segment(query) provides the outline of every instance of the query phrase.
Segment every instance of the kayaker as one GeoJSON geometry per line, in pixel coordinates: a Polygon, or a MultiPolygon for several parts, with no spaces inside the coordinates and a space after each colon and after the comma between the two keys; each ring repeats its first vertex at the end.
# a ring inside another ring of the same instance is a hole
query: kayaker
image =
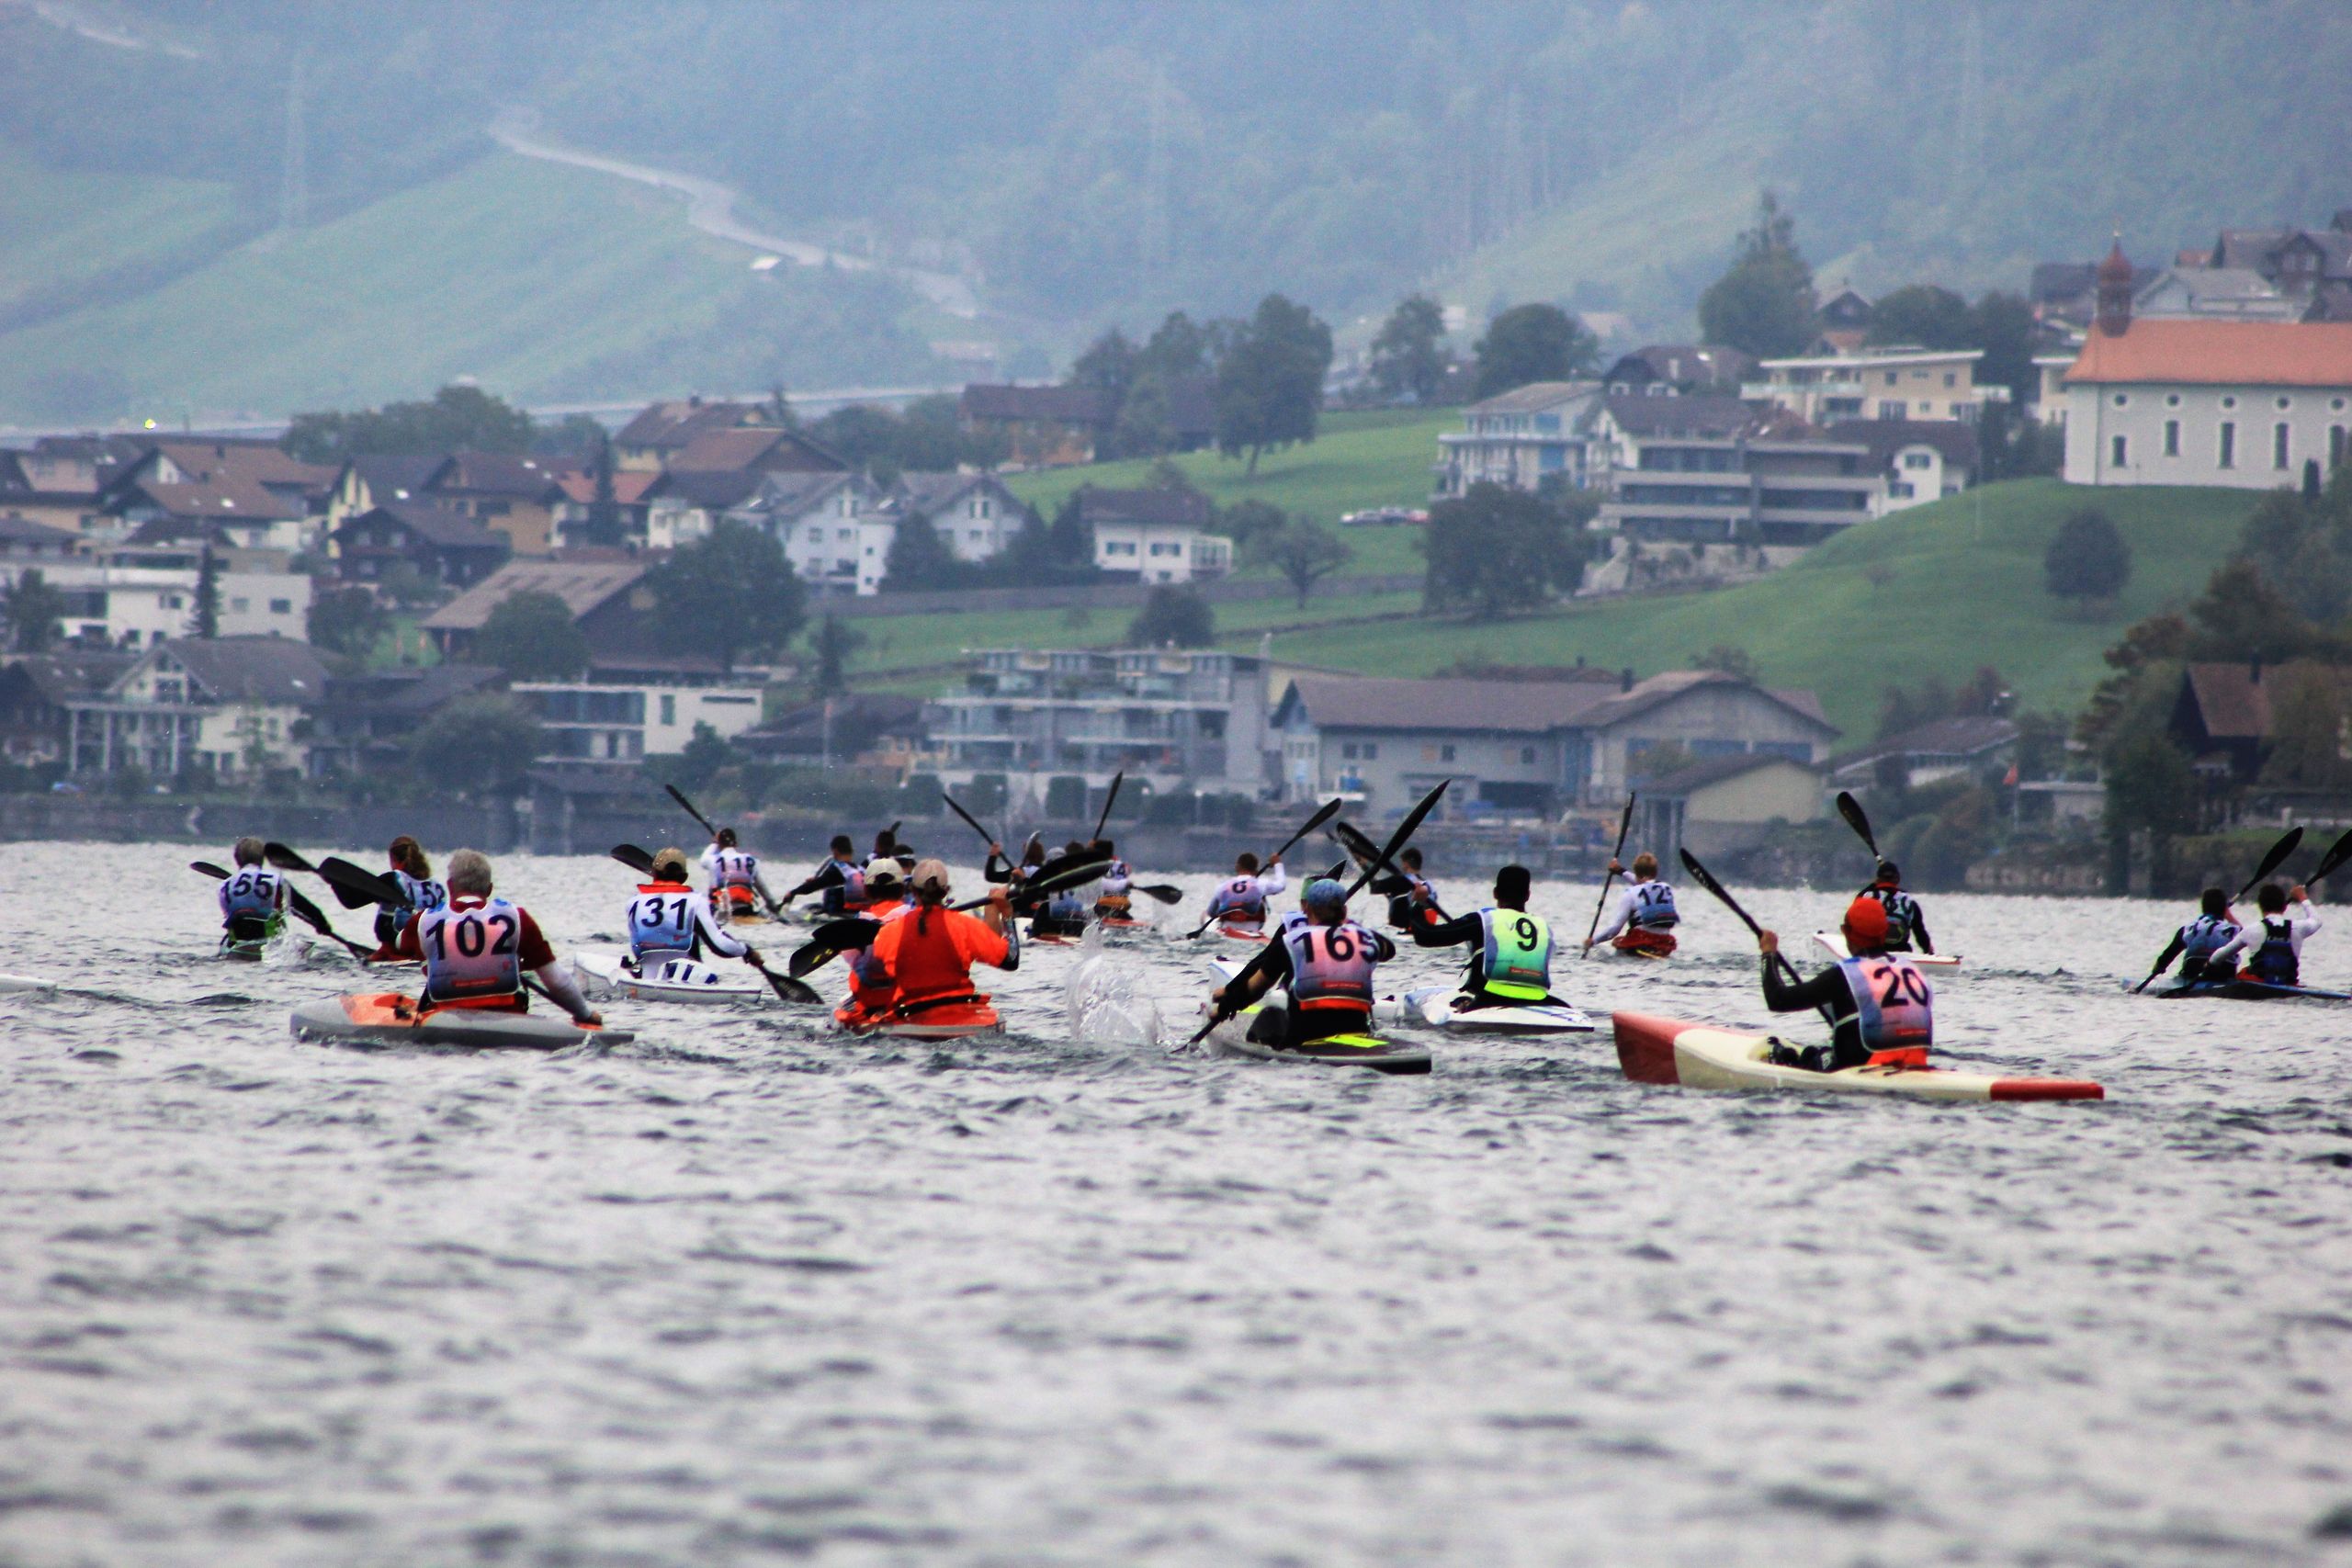
{"type": "Polygon", "coordinates": [[[1433,889],[1422,874],[1423,861],[1421,851],[1416,846],[1408,846],[1396,860],[1403,877],[1386,879],[1386,886],[1393,886],[1399,879],[1404,885],[1391,893],[1388,904],[1388,921],[1393,930],[1408,931],[1439,925],[1433,889]]]}
{"type": "Polygon", "coordinates": [[[2202,979],[2214,955],[2241,930],[2228,903],[2228,895],[2221,887],[2207,887],[2200,896],[2200,913],[2197,918],[2178,928],[2153,969],[2150,979],[2165,974],[2177,958],[2181,964],[2179,981],[2182,986],[2193,986],[2202,979]]]}
{"type": "Polygon", "coordinates": [[[813,893],[820,894],[820,908],[828,915],[839,916],[847,912],[850,902],[863,902],[862,870],[854,859],[854,840],[846,834],[837,834],[831,840],[828,856],[807,879],[785,894],[781,902],[788,906],[794,899],[813,893]]]}
{"type": "Polygon", "coordinates": [[[401,931],[396,948],[400,955],[424,964],[424,1000],[435,1006],[526,1011],[528,1002],[523,976],[533,974],[549,997],[582,1024],[603,1022],[560,964],[536,920],[517,905],[495,897],[492,863],[481,852],[462,848],[451,855],[447,870],[448,903],[437,909],[421,911],[401,931]]]}
{"type": "Polygon", "coordinates": [[[388,908],[379,908],[374,919],[379,955],[388,957],[400,931],[416,913],[446,905],[448,897],[446,885],[433,878],[430,863],[418,840],[408,834],[396,837],[388,847],[389,874],[403,894],[401,905],[388,908]]]}
{"type": "Polygon", "coordinates": [[[1263,927],[1269,899],[1287,888],[1287,879],[1279,855],[1261,872],[1255,853],[1244,852],[1237,857],[1234,874],[1210,895],[1207,910],[1208,917],[1228,928],[1254,935],[1263,927]]]}
{"type": "Polygon", "coordinates": [[[288,890],[285,876],[266,865],[265,842],[260,837],[247,836],[236,840],[231,855],[237,870],[221,883],[217,894],[224,931],[232,942],[258,942],[268,937],[271,921],[288,907],[288,890]]]}
{"type": "MultiPolygon", "coordinates": [[[[1658,863],[1654,855],[1646,852],[1637,854],[1631,867],[1632,885],[1621,895],[1612,919],[1586,942],[1586,948],[1606,942],[1620,951],[1666,958],[1675,952],[1679,942],[1672,931],[1679,923],[1672,886],[1658,879],[1658,863]]],[[[1626,874],[1628,868],[1612,857],[1608,867],[1610,876],[1626,874]]]]}
{"type": "Polygon", "coordinates": [[[1833,1024],[1830,1047],[1775,1045],[1773,1062],[1823,1072],[1877,1062],[1923,1066],[1932,1040],[1932,990],[1923,972],[1905,956],[1884,950],[1890,931],[1883,904],[1864,896],[1849,904],[1841,927],[1849,956],[1799,985],[1787,982],[1776,959],[1780,941],[1772,930],[1760,932],[1764,999],[1773,1012],[1823,1010],[1833,1024]]]}
{"type": "Polygon", "coordinates": [[[761,879],[758,858],[739,848],[734,829],[721,828],[701,859],[707,876],[707,892],[715,912],[724,919],[765,905],[772,910],[779,906],[761,879]]]}
{"type": "Polygon", "coordinates": [[[2238,954],[2245,955],[2236,977],[2270,986],[2300,987],[2300,950],[2305,941],[2322,926],[2309,901],[2307,887],[2298,884],[2290,890],[2276,883],[2266,883],[2257,893],[2258,921],[2237,931],[2213,953],[2206,966],[2208,976],[2216,980],[2226,979],[2238,954]]]}
{"type": "MultiPolygon", "coordinates": [[[[894,977],[870,944],[849,953],[850,994],[842,1006],[834,1012],[837,1022],[856,1029],[890,1012],[897,992],[894,977]]],[[[862,917],[886,925],[905,916],[918,905],[910,889],[900,880],[896,859],[876,859],[865,874],[872,897],[862,917]]]]}
{"type": "Polygon", "coordinates": [[[1132,898],[1133,873],[1126,862],[1117,856],[1113,840],[1095,840],[1091,851],[1105,859],[1092,909],[1095,918],[1110,921],[1125,921],[1132,919],[1132,898]]]}
{"type": "Polygon", "coordinates": [[[653,855],[650,882],[639,886],[624,914],[630,944],[629,967],[641,976],[669,961],[700,959],[705,946],[723,956],[758,962],[758,951],[727,932],[713,918],[707,901],[693,896],[686,856],[682,849],[667,846],[653,855]]]}
{"type": "Polygon", "coordinates": [[[1935,951],[1917,902],[1901,886],[1899,867],[1882,857],[1877,864],[1873,881],[1856,896],[1879,901],[1887,910],[1889,926],[1886,952],[1916,951],[1932,955],[1935,951]]]}
{"type": "Polygon", "coordinates": [[[1264,1009],[1251,1024],[1249,1037],[1262,1043],[1295,1047],[1334,1035],[1362,1032],[1369,1025],[1376,965],[1396,956],[1396,947],[1387,936],[1348,919],[1345,887],[1336,880],[1319,877],[1307,885],[1303,901],[1306,919],[1295,924],[1287,923],[1271,939],[1246,987],[1236,996],[1231,986],[1220,987],[1212,997],[1220,1008],[1238,1012],[1279,986],[1288,989],[1288,1006],[1264,1009]]]}
{"type": "Polygon", "coordinates": [[[944,908],[951,882],[944,863],[934,859],[919,863],[910,878],[916,901],[910,909],[888,922],[868,949],[895,988],[891,1013],[899,1018],[968,998],[985,1001],[972,989],[971,966],[978,962],[1010,970],[1018,965],[1018,940],[1010,924],[1010,898],[1004,888],[994,889],[979,916],[944,908]]]}
{"type": "Polygon", "coordinates": [[[1462,997],[1456,1007],[1523,1006],[1551,1002],[1549,964],[1554,942],[1546,921],[1528,910],[1532,874],[1523,865],[1508,864],[1498,871],[1493,886],[1494,905],[1434,926],[1417,922],[1410,929],[1416,944],[1427,947],[1472,946],[1472,953],[1461,984],[1462,997]]]}

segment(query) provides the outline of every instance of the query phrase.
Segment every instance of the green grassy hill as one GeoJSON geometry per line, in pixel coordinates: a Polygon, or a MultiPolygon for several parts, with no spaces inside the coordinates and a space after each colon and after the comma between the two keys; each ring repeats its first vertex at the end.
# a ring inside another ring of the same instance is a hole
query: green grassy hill
{"type": "Polygon", "coordinates": [[[1719,643],[1746,649],[1770,683],[1813,688],[1850,740],[1870,737],[1884,688],[1938,678],[1955,684],[1982,664],[1998,668],[2026,707],[2072,713],[2103,674],[2100,654],[2130,622],[2192,594],[2232,547],[2255,497],[2227,490],[2081,490],[2049,479],[2002,484],[1860,526],[1768,580],[1719,592],[1582,604],[1528,619],[1488,625],[1413,618],[1388,626],[1303,631],[1276,638],[1277,653],[1301,661],[1383,673],[1422,674],[1472,657],[1524,664],[1589,662],[1647,673],[1682,665],[1719,643]],[[2091,503],[2109,513],[2132,548],[2132,576],[2111,615],[2090,623],[2066,617],[2043,588],[2043,553],[2064,516],[2091,503]]]}

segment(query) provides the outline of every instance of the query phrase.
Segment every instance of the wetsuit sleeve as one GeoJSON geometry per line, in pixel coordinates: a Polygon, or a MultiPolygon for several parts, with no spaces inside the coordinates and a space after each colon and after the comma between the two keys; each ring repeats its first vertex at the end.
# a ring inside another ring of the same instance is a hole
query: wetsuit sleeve
{"type": "Polygon", "coordinates": [[[1791,984],[1784,977],[1780,964],[1773,955],[1763,956],[1763,996],[1769,1008],[1775,1012],[1789,1012],[1827,1008],[1840,1013],[1852,1011],[1852,998],[1841,971],[1833,966],[1805,982],[1791,984]]]}
{"type": "Polygon", "coordinates": [[[1435,926],[1417,922],[1410,928],[1414,942],[1419,946],[1441,948],[1483,942],[1483,928],[1477,916],[1471,913],[1435,926]]]}
{"type": "Polygon", "coordinates": [[[1591,942],[1595,944],[1611,940],[1627,926],[1632,917],[1634,907],[1634,897],[1630,887],[1619,893],[1617,904],[1610,920],[1591,937],[1591,942]]]}
{"type": "Polygon", "coordinates": [[[1011,882],[1012,863],[991,852],[984,863],[982,873],[984,881],[990,884],[1001,885],[1011,882]]]}
{"type": "Polygon", "coordinates": [[[562,1007],[577,1021],[585,1021],[594,1010],[579,990],[571,976],[562,965],[551,961],[536,968],[533,972],[550,998],[562,1007]]]}
{"type": "Polygon", "coordinates": [[[701,941],[713,951],[729,957],[741,957],[747,953],[749,944],[729,933],[715,919],[706,900],[695,899],[689,903],[694,927],[701,941]]]}
{"type": "Polygon", "coordinates": [[[1286,983],[1293,977],[1293,968],[1287,943],[1278,935],[1269,941],[1262,960],[1259,964],[1259,975],[1266,980],[1266,990],[1286,983]]]}
{"type": "Polygon", "coordinates": [[[2312,904],[2307,900],[2294,907],[2291,912],[2292,929],[2298,943],[2321,931],[2322,924],[2312,904]]]}
{"type": "Polygon", "coordinates": [[[1375,963],[1391,961],[1396,957],[1398,950],[1394,941],[1385,933],[1367,928],[1363,929],[1368,939],[1373,957],[1375,963]]]}
{"type": "Polygon", "coordinates": [[[519,963],[524,968],[536,971],[555,962],[554,953],[543,931],[527,910],[518,910],[521,925],[519,935],[517,955],[519,963]]]}
{"type": "Polygon", "coordinates": [[[2153,973],[2160,975],[2168,970],[2178,957],[2186,951],[2186,943],[2179,931],[2176,930],[2172,939],[2154,965],[2153,973]]]}
{"type": "Polygon", "coordinates": [[[1924,911],[1914,899],[1911,905],[1911,932],[1916,945],[1921,953],[1932,954],[1936,952],[1924,918],[1924,911]]]}

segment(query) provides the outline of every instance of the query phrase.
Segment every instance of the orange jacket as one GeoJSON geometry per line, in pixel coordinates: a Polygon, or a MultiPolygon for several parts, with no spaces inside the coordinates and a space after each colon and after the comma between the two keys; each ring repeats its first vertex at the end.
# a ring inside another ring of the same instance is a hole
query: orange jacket
{"type": "Polygon", "coordinates": [[[902,1004],[967,992],[971,988],[970,968],[974,963],[1001,964],[1009,953],[1006,938],[972,915],[942,908],[918,908],[890,921],[874,940],[870,952],[896,983],[898,1001],[902,1004]]]}

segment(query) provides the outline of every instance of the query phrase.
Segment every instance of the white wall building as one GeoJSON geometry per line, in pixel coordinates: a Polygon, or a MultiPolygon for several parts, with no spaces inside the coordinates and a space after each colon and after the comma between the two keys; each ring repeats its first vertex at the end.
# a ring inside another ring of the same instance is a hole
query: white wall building
{"type": "MultiPolygon", "coordinates": [[[[66,610],[60,622],[62,637],[123,648],[148,648],[189,635],[200,574],[194,549],[124,547],[94,560],[61,563],[45,570],[45,579],[65,595],[66,610]]],[[[218,636],[224,637],[269,637],[305,642],[314,584],[311,576],[285,570],[285,556],[276,551],[217,550],[218,636]]]]}
{"type": "Polygon", "coordinates": [[[1007,548],[1036,518],[994,473],[903,472],[888,498],[888,508],[896,518],[919,513],[929,519],[941,537],[959,560],[975,563],[987,560],[1007,548]]]}
{"type": "Polygon", "coordinates": [[[1555,488],[1584,489],[1590,479],[1589,437],[1604,395],[1599,381],[1537,382],[1474,404],[1464,411],[1466,430],[1442,434],[1434,494],[1441,499],[1460,498],[1472,484],[1487,482],[1531,492],[1555,488]]]}
{"type": "Polygon", "coordinates": [[[698,724],[707,724],[723,739],[731,739],[756,725],[762,717],[762,695],[759,687],[633,685],[565,682],[514,683],[510,691],[538,716],[549,740],[548,758],[560,761],[631,764],[649,755],[673,755],[684,750],[698,724]]]}
{"type": "Polygon", "coordinates": [[[2301,485],[2310,472],[2321,477],[2344,459],[2352,422],[2352,322],[2280,322],[2201,319],[2133,320],[2127,314],[2104,316],[2064,376],[2066,450],[2064,478],[2075,484],[2213,486],[2257,490],[2301,485]]]}
{"type": "Polygon", "coordinates": [[[1136,520],[1096,525],[1094,565],[1107,572],[1131,574],[1145,584],[1182,583],[1197,578],[1223,576],[1231,570],[1231,541],[1222,536],[1206,533],[1185,525],[1136,520]]]}
{"type": "Polygon", "coordinates": [[[1742,387],[1743,399],[1768,401],[1820,426],[1857,419],[1975,421],[1984,403],[2008,400],[2007,388],[1977,386],[1973,376],[1981,350],[1930,351],[1914,348],[1892,347],[1849,354],[1765,360],[1760,365],[1767,379],[1742,387]]]}

